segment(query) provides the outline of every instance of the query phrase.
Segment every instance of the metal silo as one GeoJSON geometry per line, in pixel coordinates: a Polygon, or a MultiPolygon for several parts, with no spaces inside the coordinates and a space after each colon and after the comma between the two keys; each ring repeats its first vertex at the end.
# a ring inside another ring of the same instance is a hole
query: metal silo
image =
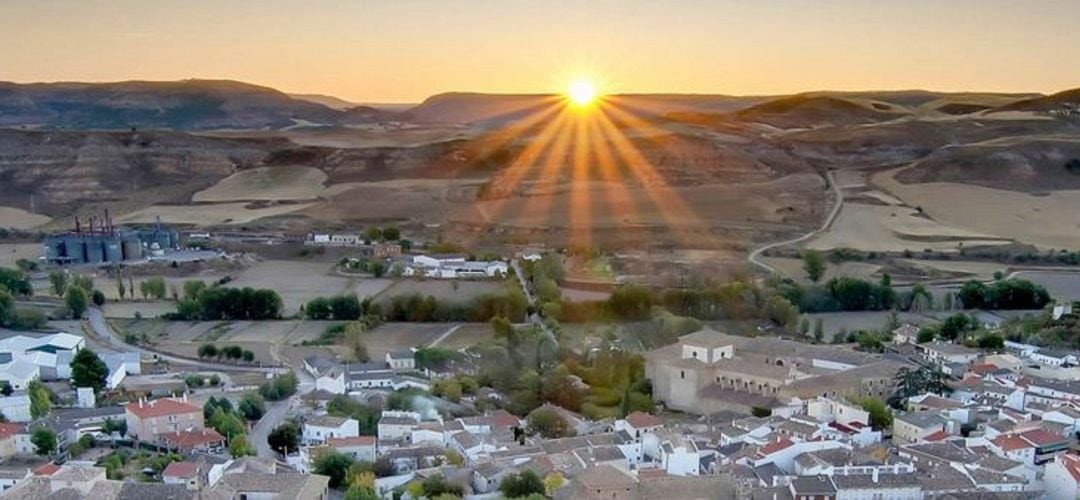
{"type": "Polygon", "coordinates": [[[87,261],[85,248],[85,244],[82,238],[76,235],[68,235],[63,238],[62,243],[64,249],[63,254],[69,264],[81,264],[87,261]]]}
{"type": "Polygon", "coordinates": [[[98,237],[91,237],[86,239],[86,262],[93,264],[104,262],[104,250],[102,238],[98,237]]]}
{"type": "Polygon", "coordinates": [[[118,263],[123,260],[121,244],[120,238],[116,236],[111,236],[104,240],[105,261],[111,263],[118,263]]]}
{"type": "Polygon", "coordinates": [[[138,235],[134,233],[124,235],[122,242],[122,254],[123,260],[131,261],[132,260],[138,260],[142,258],[142,243],[138,235]]]}

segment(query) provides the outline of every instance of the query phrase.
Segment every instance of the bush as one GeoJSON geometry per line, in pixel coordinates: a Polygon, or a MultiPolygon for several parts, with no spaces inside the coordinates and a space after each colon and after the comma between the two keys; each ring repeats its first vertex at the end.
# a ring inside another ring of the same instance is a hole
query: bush
{"type": "Polygon", "coordinates": [[[287,398],[296,393],[298,385],[298,381],[295,374],[290,371],[284,374],[277,376],[260,386],[259,393],[265,400],[272,401],[279,401],[287,398]]]}

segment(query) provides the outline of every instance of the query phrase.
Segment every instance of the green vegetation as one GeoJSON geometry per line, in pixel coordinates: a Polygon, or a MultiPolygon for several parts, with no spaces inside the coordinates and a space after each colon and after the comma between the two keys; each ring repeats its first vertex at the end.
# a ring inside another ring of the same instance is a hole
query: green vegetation
{"type": "Polygon", "coordinates": [[[362,303],[354,296],[319,297],[314,298],[304,306],[304,314],[308,319],[323,320],[329,319],[340,320],[356,320],[367,314],[378,314],[377,305],[373,305],[368,299],[362,303]]]}
{"type": "Polygon", "coordinates": [[[220,348],[210,343],[205,343],[200,345],[197,351],[197,355],[201,359],[213,358],[237,361],[243,361],[249,363],[254,362],[255,357],[253,352],[242,348],[236,345],[228,345],[220,348]]]}
{"type": "Polygon", "coordinates": [[[546,408],[542,408],[534,411],[528,416],[526,430],[531,435],[539,435],[546,439],[553,439],[572,436],[576,433],[569,425],[556,411],[546,408]]]}
{"type": "Polygon", "coordinates": [[[826,263],[824,258],[821,253],[815,250],[804,250],[802,253],[803,267],[809,279],[813,282],[818,283],[823,276],[826,269],[826,263]]]}
{"type": "Polygon", "coordinates": [[[57,435],[50,429],[43,426],[39,426],[32,430],[31,435],[31,442],[35,447],[35,451],[38,455],[47,456],[54,452],[57,446],[57,435]]]}
{"type": "Polygon", "coordinates": [[[33,294],[32,286],[29,279],[23,271],[15,269],[0,267],[0,287],[7,289],[12,295],[27,297],[33,294]]]}
{"type": "Polygon", "coordinates": [[[237,407],[239,411],[246,420],[253,421],[259,420],[265,414],[266,408],[265,401],[260,394],[253,392],[248,392],[243,395],[237,407]]]}
{"type": "Polygon", "coordinates": [[[375,435],[377,432],[377,425],[380,415],[380,409],[375,407],[364,405],[346,395],[339,394],[333,397],[327,404],[327,413],[332,416],[351,418],[359,421],[359,431],[361,435],[375,435]]]}
{"type": "Polygon", "coordinates": [[[109,370],[105,363],[89,348],[83,348],[77,352],[70,363],[71,373],[71,382],[76,387],[92,387],[95,393],[100,391],[105,388],[109,370]]]}
{"type": "Polygon", "coordinates": [[[432,296],[423,296],[419,294],[399,295],[391,299],[385,315],[386,321],[425,322],[441,322],[458,321],[481,322],[488,321],[495,317],[502,316],[518,321],[524,320],[528,302],[522,291],[508,281],[505,292],[501,294],[487,294],[476,297],[465,303],[460,303],[440,300],[432,296]]]}
{"type": "Polygon", "coordinates": [[[89,306],[89,297],[86,291],[79,287],[72,286],[67,289],[65,296],[65,304],[70,314],[73,319],[80,319],[85,313],[89,306]]]}
{"type": "Polygon", "coordinates": [[[852,402],[860,406],[863,410],[868,412],[870,416],[870,424],[876,430],[891,429],[893,421],[893,416],[887,405],[880,399],[869,396],[861,398],[853,398],[852,402]]]}
{"type": "Polygon", "coordinates": [[[887,402],[889,406],[899,409],[904,409],[907,398],[926,393],[932,393],[942,395],[948,394],[951,390],[946,382],[946,376],[934,366],[921,366],[913,371],[905,367],[900,368],[895,377],[896,389],[887,402]]]}
{"type": "Polygon", "coordinates": [[[58,297],[64,296],[69,283],[69,275],[64,270],[55,270],[49,272],[48,277],[53,294],[58,297]]]}
{"type": "Polygon", "coordinates": [[[263,320],[280,318],[282,309],[282,301],[278,293],[270,289],[234,288],[216,286],[197,290],[194,297],[187,297],[187,287],[185,284],[185,298],[178,303],[176,312],[163,315],[164,318],[172,320],[263,320]]]}
{"type": "Polygon", "coordinates": [[[151,298],[158,300],[164,300],[167,294],[167,288],[165,279],[160,276],[156,276],[147,279],[141,282],[139,286],[140,292],[144,300],[151,298]]]}
{"type": "Polygon", "coordinates": [[[30,411],[32,418],[37,419],[41,418],[47,415],[52,407],[52,396],[49,390],[43,383],[38,380],[33,380],[27,385],[27,390],[30,400],[30,411]]]}
{"type": "Polygon", "coordinates": [[[268,434],[267,439],[268,444],[274,451],[284,454],[290,450],[294,450],[298,449],[300,438],[300,430],[297,424],[292,421],[287,421],[274,429],[268,434]]]}
{"type": "Polygon", "coordinates": [[[996,281],[989,285],[973,280],[964,284],[958,294],[961,303],[965,309],[1039,309],[1050,303],[1049,293],[1041,286],[1024,279],[1005,279],[996,281]]]}
{"type": "Polygon", "coordinates": [[[269,401],[279,401],[287,398],[296,393],[298,385],[298,381],[295,374],[291,371],[277,376],[263,384],[258,391],[262,397],[269,401]]]}
{"type": "Polygon", "coordinates": [[[545,484],[537,474],[531,470],[525,470],[516,474],[510,474],[504,477],[500,483],[499,490],[505,498],[511,499],[527,497],[531,495],[545,495],[547,491],[545,484]]]}

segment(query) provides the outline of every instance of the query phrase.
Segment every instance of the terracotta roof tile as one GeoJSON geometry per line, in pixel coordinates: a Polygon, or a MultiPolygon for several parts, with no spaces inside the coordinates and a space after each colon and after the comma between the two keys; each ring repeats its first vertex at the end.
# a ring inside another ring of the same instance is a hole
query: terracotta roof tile
{"type": "Polygon", "coordinates": [[[190,478],[195,477],[198,473],[198,464],[194,462],[173,462],[166,467],[162,473],[163,477],[190,478]]]}
{"type": "Polygon", "coordinates": [[[635,428],[638,429],[661,426],[662,422],[656,417],[650,414],[639,411],[636,411],[629,414],[625,419],[629,423],[635,428]]]}
{"type": "Polygon", "coordinates": [[[164,398],[145,402],[141,401],[127,404],[124,411],[132,413],[141,419],[172,415],[178,415],[198,412],[201,413],[202,409],[192,404],[174,399],[170,398],[164,398]]]}
{"type": "Polygon", "coordinates": [[[371,446],[375,445],[375,436],[354,436],[356,437],[330,438],[326,438],[326,444],[331,447],[337,448],[337,447],[360,446],[371,446]]]}

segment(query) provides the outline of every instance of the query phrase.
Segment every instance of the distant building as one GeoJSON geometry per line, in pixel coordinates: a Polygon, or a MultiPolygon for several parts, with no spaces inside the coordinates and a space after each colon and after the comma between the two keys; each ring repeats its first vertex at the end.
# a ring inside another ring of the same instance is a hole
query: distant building
{"type": "Polygon", "coordinates": [[[170,433],[189,430],[201,430],[204,426],[203,409],[187,402],[186,395],[183,399],[163,398],[149,401],[141,400],[129,403],[125,407],[125,417],[128,434],[133,438],[144,441],[156,441],[160,435],[170,433]]]}

